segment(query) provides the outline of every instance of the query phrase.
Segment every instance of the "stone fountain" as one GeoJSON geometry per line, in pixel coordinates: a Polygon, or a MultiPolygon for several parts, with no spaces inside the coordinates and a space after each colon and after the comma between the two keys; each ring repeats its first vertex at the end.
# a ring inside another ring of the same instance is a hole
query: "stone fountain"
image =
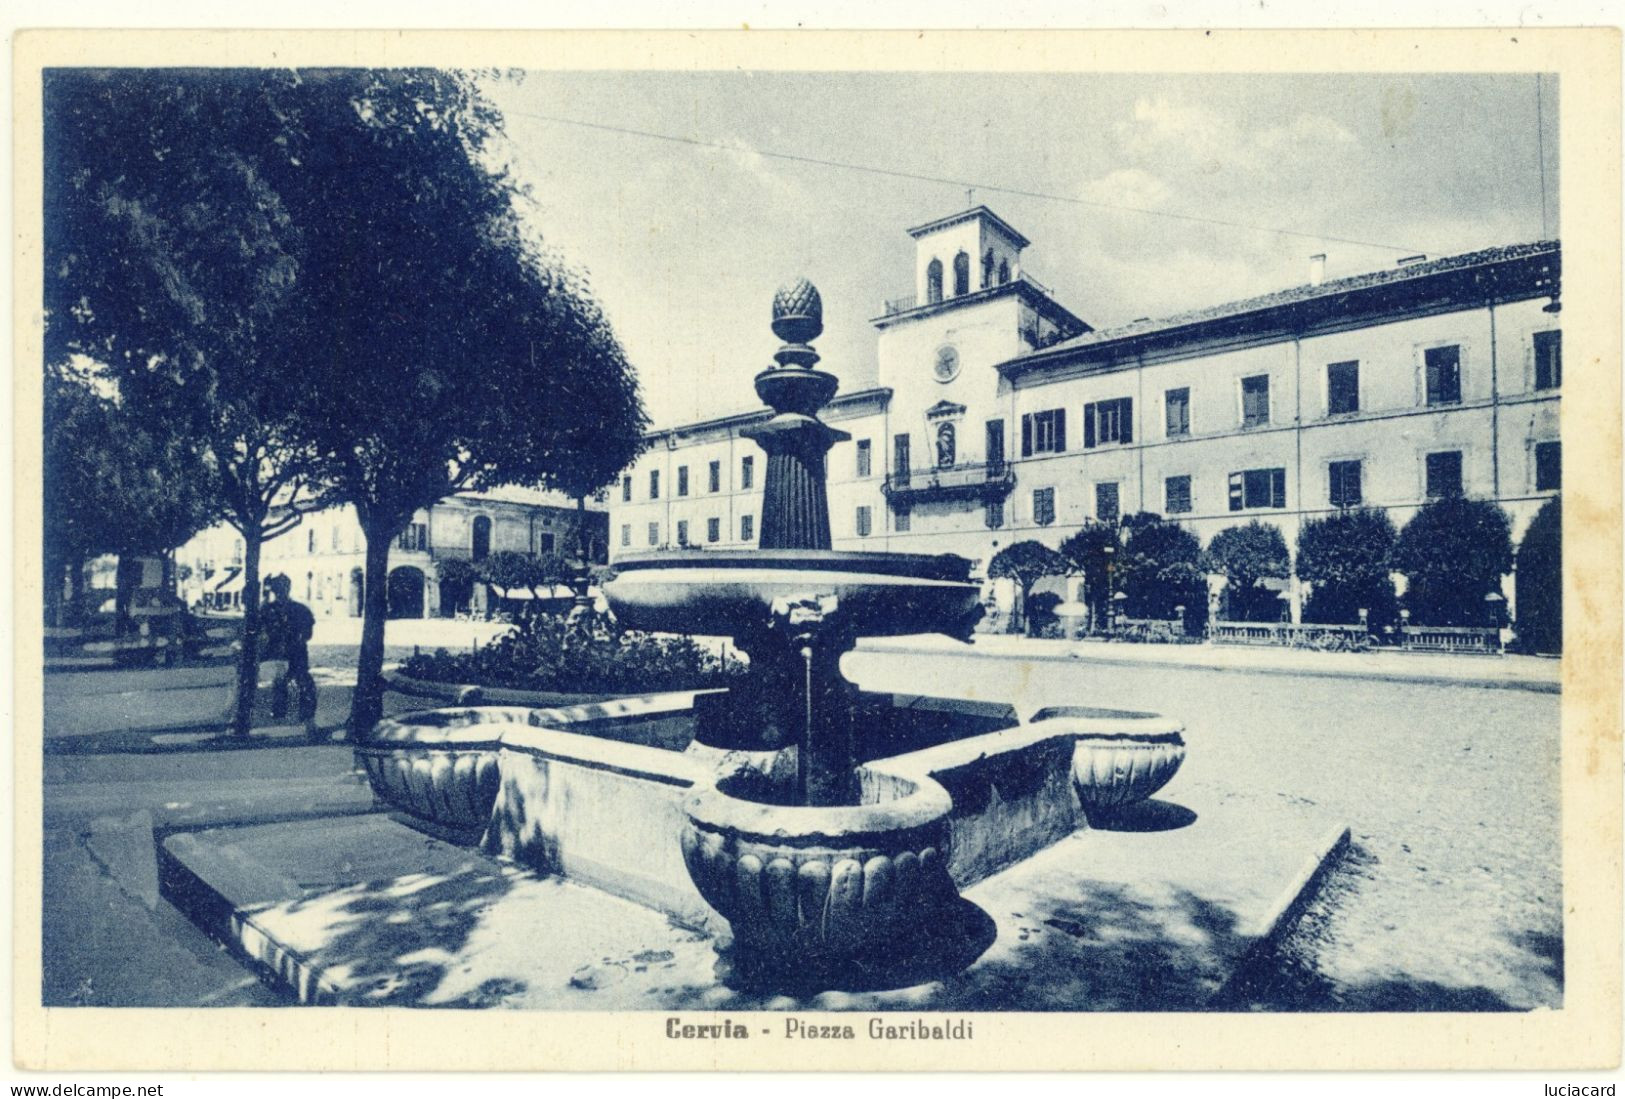
{"type": "Polygon", "coordinates": [[[663,912],[676,924],[716,933],[732,973],[756,988],[902,988],[970,965],[991,941],[987,915],[959,892],[1144,801],[1172,777],[1185,755],[1179,725],[1154,715],[1061,706],[1020,719],[1010,705],[863,692],[843,676],[840,660],[863,638],[935,632],[966,640],[983,610],[969,560],[954,556],[832,550],[826,488],[826,454],[844,435],[818,418],[839,387],[811,345],[823,330],[819,292],[804,278],[777,291],[771,325],[782,344],[754,387],[773,415],[746,433],[767,453],[759,548],[733,551],[673,550],[619,558],[603,593],[620,624],[633,630],[729,637],[750,657],[745,681],[726,690],[669,693],[552,709],[510,705],[434,710],[384,721],[358,750],[377,795],[424,827],[517,864],[578,881],[663,912]],[[660,748],[629,733],[663,729],[660,748]]]}
{"type": "Polygon", "coordinates": [[[862,789],[856,764],[873,756],[856,689],[840,674],[840,659],[861,637],[929,632],[967,636],[983,610],[968,561],[960,557],[833,551],[826,491],[826,456],[833,443],[849,437],[817,418],[839,387],[810,344],[822,331],[822,304],[816,288],[804,278],[780,289],[773,300],[772,330],[783,342],[772,365],[755,376],[755,390],[774,415],[745,433],[767,453],[759,549],[726,553],[683,551],[622,558],[604,594],[620,621],[638,629],[731,636],[750,658],[747,682],[698,708],[695,750],[724,753],[712,780],[689,798],[682,842],[685,861],[702,896],[732,923],[740,962],[759,969],[827,970],[884,947],[898,930],[927,921],[956,894],[945,867],[951,802],[944,790],[903,779],[862,789]]]}

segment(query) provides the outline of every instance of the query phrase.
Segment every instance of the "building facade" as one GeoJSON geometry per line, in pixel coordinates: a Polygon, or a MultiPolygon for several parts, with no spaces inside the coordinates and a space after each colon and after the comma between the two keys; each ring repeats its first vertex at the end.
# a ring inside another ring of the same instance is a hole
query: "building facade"
{"type": "MultiPolygon", "coordinates": [[[[1254,519],[1276,524],[1292,548],[1302,522],[1348,506],[1380,507],[1400,526],[1429,499],[1457,493],[1494,500],[1511,514],[1515,539],[1561,482],[1559,244],[1541,241],[1433,260],[1417,257],[1385,270],[1327,282],[1313,266],[1310,282],[1265,296],[1097,332],[1020,269],[1026,239],[983,206],[911,229],[916,245],[915,295],[887,302],[876,319],[878,387],[837,397],[826,418],[853,436],[829,452],[830,521],[836,548],[961,554],[983,568],[1000,547],[1028,538],[1054,546],[1084,523],[1148,510],[1178,521],[1206,542],[1221,529],[1254,519]]],[[[762,453],[738,431],[766,415],[750,413],[652,432],[649,448],[610,495],[610,555],[681,545],[737,548],[753,544],[760,514],[762,453]]]]}
{"type": "MultiPolygon", "coordinates": [[[[462,558],[477,562],[498,551],[575,556],[580,518],[575,504],[556,493],[506,486],[488,491],[460,493],[419,512],[390,548],[388,582],[390,618],[445,617],[465,607],[483,611],[487,594],[481,584],[460,591],[442,590],[436,561],[447,558],[462,558]]],[[[353,509],[348,506],[307,514],[297,527],[263,545],[260,575],[286,574],[292,582],[292,594],[320,617],[361,617],[365,587],[365,540],[353,509]]],[[[228,609],[240,605],[243,542],[232,528],[221,526],[205,531],[177,552],[177,563],[187,566],[181,590],[188,603],[202,602],[228,609]]],[[[602,500],[589,500],[585,514],[589,560],[605,560],[607,515],[602,500]]]]}

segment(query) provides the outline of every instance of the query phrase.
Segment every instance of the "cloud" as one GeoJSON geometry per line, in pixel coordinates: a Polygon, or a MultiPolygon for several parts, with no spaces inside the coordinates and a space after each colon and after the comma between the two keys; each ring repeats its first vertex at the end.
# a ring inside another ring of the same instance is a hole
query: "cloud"
{"type": "Polygon", "coordinates": [[[1080,197],[1089,202],[1115,206],[1126,206],[1141,209],[1155,209],[1163,205],[1172,193],[1167,183],[1158,176],[1139,168],[1115,169],[1106,175],[1089,181],[1080,189],[1080,197]]]}
{"type": "Polygon", "coordinates": [[[801,201],[811,198],[799,181],[784,174],[773,166],[770,158],[765,156],[736,135],[730,135],[719,142],[725,146],[724,156],[727,161],[740,170],[754,183],[766,188],[778,198],[801,201]]]}
{"type": "Polygon", "coordinates": [[[1260,150],[1275,151],[1297,146],[1358,145],[1358,140],[1353,133],[1334,120],[1322,115],[1304,113],[1298,115],[1289,125],[1266,128],[1254,135],[1253,144],[1260,150]]]}
{"type": "Polygon", "coordinates": [[[1176,101],[1164,96],[1137,98],[1130,119],[1115,123],[1112,129],[1125,155],[1144,164],[1178,164],[1207,173],[1264,169],[1291,155],[1324,155],[1329,148],[1347,152],[1358,146],[1358,137],[1339,122],[1324,115],[1301,112],[1288,122],[1262,126],[1248,126],[1246,120],[1223,114],[1202,103],[1176,101]]]}

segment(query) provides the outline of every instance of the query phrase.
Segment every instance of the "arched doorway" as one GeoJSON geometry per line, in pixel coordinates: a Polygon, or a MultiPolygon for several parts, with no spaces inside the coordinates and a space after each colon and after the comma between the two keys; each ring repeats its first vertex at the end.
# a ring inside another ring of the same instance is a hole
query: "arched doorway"
{"type": "Polygon", "coordinates": [[[401,566],[389,572],[387,592],[388,614],[389,619],[412,618],[422,618],[424,614],[424,574],[417,567],[401,566]]]}
{"type": "Polygon", "coordinates": [[[490,554],[492,522],[489,516],[481,515],[474,519],[472,529],[471,557],[474,562],[484,561],[490,554]]]}
{"type": "Polygon", "coordinates": [[[364,570],[359,567],[351,569],[350,575],[348,613],[352,617],[362,617],[364,609],[364,593],[365,589],[364,570]]]}

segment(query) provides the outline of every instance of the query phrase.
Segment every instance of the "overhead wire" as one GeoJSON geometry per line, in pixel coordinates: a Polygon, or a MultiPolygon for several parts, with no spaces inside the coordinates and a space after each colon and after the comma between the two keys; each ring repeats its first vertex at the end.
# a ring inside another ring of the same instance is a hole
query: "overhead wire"
{"type": "Polygon", "coordinates": [[[1439,254],[1449,250],[1423,248],[1229,220],[1214,217],[1132,206],[1001,185],[764,149],[538,113],[509,110],[508,115],[557,124],[736,153],[751,153],[764,157],[837,169],[939,184],[1142,215],[1320,241],[1346,244],[1408,254],[1413,253],[1439,254]]]}

